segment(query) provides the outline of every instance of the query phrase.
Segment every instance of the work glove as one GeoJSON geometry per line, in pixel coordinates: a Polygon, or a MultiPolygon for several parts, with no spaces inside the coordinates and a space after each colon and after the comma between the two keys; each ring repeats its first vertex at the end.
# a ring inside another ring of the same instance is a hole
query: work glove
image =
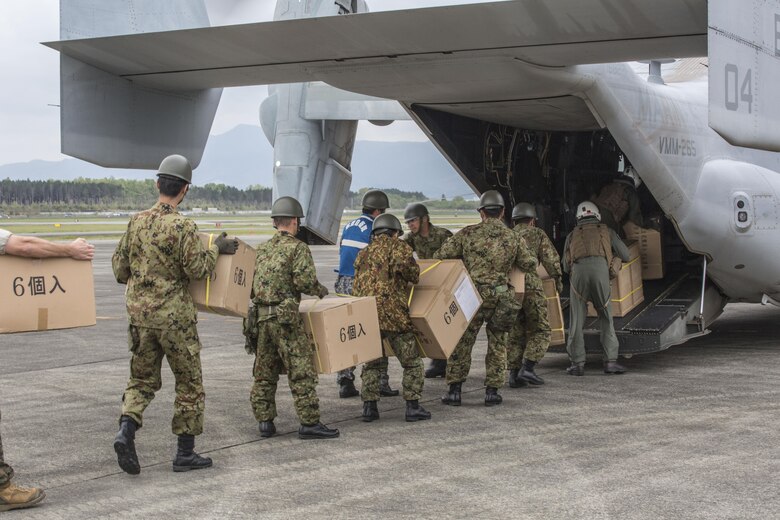
{"type": "Polygon", "coordinates": [[[236,238],[228,239],[226,232],[222,232],[214,241],[214,245],[218,246],[219,254],[226,254],[231,255],[235,254],[238,247],[238,241],[236,238]]]}
{"type": "Polygon", "coordinates": [[[556,291],[560,294],[562,294],[563,289],[563,285],[562,278],[560,277],[556,277],[558,278],[555,278],[556,291]]]}
{"type": "Polygon", "coordinates": [[[322,284],[320,282],[319,285],[317,296],[321,299],[328,295],[329,293],[329,289],[322,284]]]}

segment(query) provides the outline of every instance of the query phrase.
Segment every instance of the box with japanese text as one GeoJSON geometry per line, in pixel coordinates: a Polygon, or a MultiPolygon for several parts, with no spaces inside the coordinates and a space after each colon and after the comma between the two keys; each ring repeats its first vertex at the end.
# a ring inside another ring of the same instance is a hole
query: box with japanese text
{"type": "Polygon", "coordinates": [[[418,260],[421,272],[419,281],[411,290],[409,304],[412,322],[416,329],[420,346],[426,357],[437,359],[447,359],[454,350],[470,322],[474,317],[482,304],[482,300],[476,287],[461,260],[418,260]]]}
{"type": "MultiPolygon", "coordinates": [[[[198,310],[206,312],[229,316],[246,317],[248,310],[254,272],[255,256],[255,250],[244,242],[239,240],[239,245],[235,255],[219,255],[216,266],[210,277],[205,279],[192,281],[189,286],[189,291],[198,310]]],[[[208,246],[217,235],[200,233],[201,240],[208,246]]]]}
{"type": "Polygon", "coordinates": [[[0,333],[50,330],[96,325],[96,314],[92,262],[63,258],[33,259],[2,255],[0,259],[0,333]]]}
{"type": "Polygon", "coordinates": [[[383,356],[376,301],[375,297],[338,297],[321,299],[305,299],[300,302],[299,311],[303,320],[307,335],[311,338],[314,348],[314,361],[318,374],[330,374],[346,368],[378,359],[383,356]]]}

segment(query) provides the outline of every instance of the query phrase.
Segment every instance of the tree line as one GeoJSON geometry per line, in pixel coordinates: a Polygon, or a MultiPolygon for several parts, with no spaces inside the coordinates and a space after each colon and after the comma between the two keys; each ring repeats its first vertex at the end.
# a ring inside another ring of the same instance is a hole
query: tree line
{"type": "MultiPolygon", "coordinates": [[[[81,178],[74,180],[0,180],[0,212],[8,214],[34,214],[40,212],[101,211],[135,211],[147,208],[154,204],[158,196],[154,180],[102,179],[88,179],[81,178]]],[[[192,186],[181,207],[185,209],[214,207],[224,211],[247,210],[269,210],[272,203],[272,188],[256,185],[241,189],[223,184],[211,183],[203,186],[192,186]]],[[[473,203],[458,197],[453,201],[428,201],[422,192],[386,189],[392,208],[402,209],[410,202],[424,201],[430,208],[453,209],[465,209],[473,207],[473,203]]],[[[363,188],[355,192],[350,192],[348,199],[348,209],[359,209],[363,193],[370,188],[363,188]]]]}

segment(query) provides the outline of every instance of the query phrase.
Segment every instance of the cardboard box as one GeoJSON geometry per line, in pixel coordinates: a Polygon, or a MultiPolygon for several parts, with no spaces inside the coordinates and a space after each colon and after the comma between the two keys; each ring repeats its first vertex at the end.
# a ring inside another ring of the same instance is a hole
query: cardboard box
{"type": "Polygon", "coordinates": [[[346,368],[378,359],[383,355],[376,302],[375,297],[337,297],[333,298],[301,300],[299,310],[302,315],[305,328],[315,347],[313,361],[319,374],[330,374],[346,368]]]}
{"type": "Polygon", "coordinates": [[[417,331],[421,348],[427,357],[435,359],[447,359],[454,350],[470,322],[474,318],[482,303],[481,297],[461,260],[417,260],[421,270],[420,280],[413,288],[410,295],[410,316],[417,331]]]}
{"type": "MultiPolygon", "coordinates": [[[[638,305],[644,301],[642,278],[642,271],[639,246],[637,242],[632,242],[625,244],[629,247],[630,258],[628,262],[623,263],[619,276],[611,281],[611,308],[613,317],[622,317],[626,315],[638,305]]],[[[588,306],[588,316],[593,317],[597,316],[596,312],[591,303],[589,301],[588,306]]]]}
{"type": "MultiPolygon", "coordinates": [[[[215,269],[208,279],[192,281],[189,286],[189,291],[198,310],[206,312],[229,316],[246,317],[248,310],[254,272],[255,256],[255,250],[239,239],[239,247],[234,255],[219,255],[215,269]]],[[[200,233],[200,237],[204,244],[209,245],[217,235],[200,233]]]]}
{"type": "Polygon", "coordinates": [[[646,280],[662,279],[664,276],[664,264],[662,248],[662,239],[661,232],[653,229],[649,229],[641,228],[630,222],[623,227],[627,240],[632,240],[637,242],[639,246],[642,266],[642,278],[646,280]]]}
{"type": "Polygon", "coordinates": [[[565,335],[563,315],[560,301],[560,297],[556,287],[555,280],[551,278],[543,266],[540,264],[537,269],[537,274],[542,280],[544,292],[547,304],[548,320],[551,330],[551,339],[550,346],[565,345],[565,335]]]}
{"type": "Polygon", "coordinates": [[[522,302],[524,298],[525,288],[525,273],[518,269],[519,268],[514,267],[510,273],[509,278],[509,282],[514,288],[515,293],[515,297],[518,302],[522,302]]]}
{"type": "Polygon", "coordinates": [[[88,261],[79,261],[68,258],[33,259],[2,255],[0,259],[0,333],[35,331],[91,326],[96,324],[96,313],[92,263],[88,261]]]}

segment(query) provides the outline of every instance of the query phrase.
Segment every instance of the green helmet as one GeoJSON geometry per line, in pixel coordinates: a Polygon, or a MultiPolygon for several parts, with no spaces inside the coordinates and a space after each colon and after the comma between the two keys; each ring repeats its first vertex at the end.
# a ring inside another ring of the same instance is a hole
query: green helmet
{"type": "Polygon", "coordinates": [[[390,230],[399,232],[399,236],[403,235],[403,230],[400,221],[393,215],[388,213],[377,216],[373,223],[372,234],[376,234],[382,231],[390,230]]]}
{"type": "Polygon", "coordinates": [[[491,209],[503,208],[505,205],[504,200],[502,196],[498,191],[494,190],[488,190],[481,195],[479,203],[480,204],[478,209],[481,210],[486,208],[491,209]]]}
{"type": "Polygon", "coordinates": [[[166,157],[159,166],[157,175],[176,178],[184,181],[190,184],[192,180],[192,168],[188,160],[184,156],[174,154],[166,157]]]}
{"type": "Polygon", "coordinates": [[[406,223],[417,218],[421,218],[430,215],[425,205],[418,203],[412,203],[407,206],[404,213],[404,219],[406,223]]]}
{"type": "Polygon", "coordinates": [[[535,206],[529,203],[521,202],[516,205],[513,209],[512,214],[512,220],[527,218],[531,218],[536,219],[537,217],[535,206]]]}
{"type": "Polygon", "coordinates": [[[389,200],[386,194],[380,190],[369,190],[363,195],[362,202],[362,207],[365,208],[375,210],[385,210],[390,207],[389,200]]]}
{"type": "Polygon", "coordinates": [[[305,216],[301,205],[295,198],[287,196],[278,198],[273,204],[271,211],[271,217],[296,217],[301,218],[305,216]]]}

